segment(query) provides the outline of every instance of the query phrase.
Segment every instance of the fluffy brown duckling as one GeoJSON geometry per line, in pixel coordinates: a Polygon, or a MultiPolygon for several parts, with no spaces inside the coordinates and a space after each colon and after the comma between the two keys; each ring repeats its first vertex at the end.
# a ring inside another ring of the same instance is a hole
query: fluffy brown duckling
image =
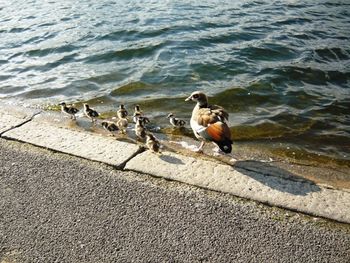
{"type": "Polygon", "coordinates": [[[173,113],[169,113],[167,117],[172,125],[176,127],[182,127],[187,123],[184,120],[176,118],[174,114],[173,113]]]}
{"type": "Polygon", "coordinates": [[[140,119],[144,126],[145,125],[150,122],[149,118],[145,116],[144,115],[142,111],[141,110],[139,105],[136,105],[134,110],[133,121],[135,123],[137,123],[138,119],[139,121],[140,119]]]}
{"type": "Polygon", "coordinates": [[[75,114],[79,112],[80,111],[76,108],[72,106],[66,106],[68,105],[64,102],[63,102],[59,104],[61,107],[61,111],[66,114],[70,116],[71,119],[76,120],[76,118],[75,114]]]}
{"type": "Polygon", "coordinates": [[[191,119],[190,124],[196,138],[202,141],[198,149],[198,152],[201,152],[206,141],[211,141],[215,143],[224,153],[231,153],[232,147],[231,132],[227,123],[228,119],[228,114],[221,106],[213,105],[209,105],[207,96],[203,92],[195,91],[185,101],[193,101],[197,103],[193,110],[191,119]]]}
{"type": "Polygon", "coordinates": [[[135,133],[138,138],[142,140],[144,140],[146,137],[146,129],[142,120],[141,119],[137,119],[135,127],[135,133]]]}
{"type": "Polygon", "coordinates": [[[136,123],[139,118],[143,116],[143,112],[141,110],[139,105],[136,105],[134,109],[133,120],[134,123],[136,123]]]}
{"type": "Polygon", "coordinates": [[[99,113],[93,109],[89,107],[89,105],[88,104],[84,104],[84,114],[92,121],[90,122],[95,122],[97,117],[99,116],[99,113]]]}
{"type": "Polygon", "coordinates": [[[144,127],[147,123],[150,123],[150,121],[148,117],[142,116],[137,118],[139,119],[137,120],[139,120],[143,123],[144,127]]]}
{"type": "Polygon", "coordinates": [[[128,120],[125,118],[121,118],[117,121],[117,125],[121,133],[124,134],[126,133],[126,129],[128,125],[128,120]]]}
{"type": "Polygon", "coordinates": [[[160,149],[161,145],[159,141],[157,140],[153,134],[150,133],[146,135],[146,145],[150,151],[151,150],[154,153],[160,153],[160,149]]]}
{"type": "Polygon", "coordinates": [[[109,131],[113,136],[113,132],[115,132],[119,130],[118,126],[113,122],[107,121],[103,121],[101,124],[103,128],[107,131],[109,131]]]}
{"type": "Polygon", "coordinates": [[[117,110],[117,115],[119,119],[126,118],[128,115],[128,113],[123,104],[122,103],[119,107],[118,112],[117,110]]]}

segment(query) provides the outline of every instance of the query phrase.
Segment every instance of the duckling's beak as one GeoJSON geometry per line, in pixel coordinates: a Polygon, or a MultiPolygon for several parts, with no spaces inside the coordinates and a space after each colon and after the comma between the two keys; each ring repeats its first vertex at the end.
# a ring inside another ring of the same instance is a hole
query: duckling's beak
{"type": "Polygon", "coordinates": [[[189,97],[185,99],[185,101],[189,101],[192,100],[192,96],[189,96],[189,97]]]}

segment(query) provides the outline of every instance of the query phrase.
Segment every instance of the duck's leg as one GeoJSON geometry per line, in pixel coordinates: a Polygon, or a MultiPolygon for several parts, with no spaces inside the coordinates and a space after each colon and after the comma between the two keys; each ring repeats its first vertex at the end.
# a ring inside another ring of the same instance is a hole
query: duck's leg
{"type": "Polygon", "coordinates": [[[203,153],[203,148],[205,144],[205,141],[202,141],[199,147],[197,147],[199,148],[194,151],[198,153],[203,153]]]}

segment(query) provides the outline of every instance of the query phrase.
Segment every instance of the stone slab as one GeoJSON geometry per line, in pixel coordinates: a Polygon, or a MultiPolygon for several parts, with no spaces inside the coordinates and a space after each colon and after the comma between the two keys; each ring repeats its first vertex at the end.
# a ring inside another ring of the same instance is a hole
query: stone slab
{"type": "Polygon", "coordinates": [[[26,122],[39,112],[38,110],[27,109],[25,108],[6,105],[0,104],[0,135],[6,131],[13,128],[18,126],[26,122]]]}
{"type": "Polygon", "coordinates": [[[160,156],[151,153],[147,151],[138,155],[132,159],[126,164],[125,169],[146,173],[156,176],[206,188],[212,190],[228,193],[237,196],[254,200],[274,206],[282,207],[316,216],[319,216],[347,223],[350,223],[350,193],[344,191],[324,188],[307,181],[297,180],[289,180],[283,177],[266,175],[266,172],[260,173],[249,171],[234,169],[232,166],[185,156],[169,152],[165,152],[160,156]]]}
{"type": "Polygon", "coordinates": [[[22,124],[23,123],[27,121],[27,119],[25,118],[19,118],[9,115],[0,113],[0,120],[1,118],[0,127],[0,135],[6,131],[15,127],[22,124]]]}
{"type": "Polygon", "coordinates": [[[122,167],[125,163],[128,160],[140,151],[140,148],[135,144],[118,141],[115,138],[103,136],[87,132],[78,131],[55,126],[44,122],[31,121],[15,129],[8,131],[3,134],[4,138],[14,139],[61,152],[70,154],[92,160],[106,163],[118,167],[122,167]]]}

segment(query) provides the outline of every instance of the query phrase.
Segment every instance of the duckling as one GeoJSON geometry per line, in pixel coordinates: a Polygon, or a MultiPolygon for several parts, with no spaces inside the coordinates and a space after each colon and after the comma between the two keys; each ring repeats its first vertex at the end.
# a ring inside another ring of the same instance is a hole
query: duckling
{"type": "Polygon", "coordinates": [[[144,140],[146,137],[146,129],[143,122],[141,121],[143,120],[138,119],[135,126],[135,133],[136,135],[139,139],[144,140]]]}
{"type": "Polygon", "coordinates": [[[139,119],[137,120],[139,120],[143,123],[144,127],[147,123],[150,123],[150,121],[148,117],[142,116],[137,118],[139,119]]]}
{"type": "Polygon", "coordinates": [[[126,129],[128,125],[128,120],[125,118],[121,118],[117,121],[117,125],[121,133],[124,134],[126,133],[126,129]]]}
{"type": "Polygon", "coordinates": [[[59,104],[61,107],[61,111],[64,113],[69,115],[71,119],[76,120],[76,118],[75,114],[80,111],[76,108],[72,106],[66,106],[68,105],[64,102],[63,102],[59,104]]]}
{"type": "Polygon", "coordinates": [[[139,105],[136,105],[134,109],[133,120],[134,123],[136,123],[138,119],[139,118],[143,116],[143,112],[141,110],[139,105]]]}
{"type": "Polygon", "coordinates": [[[99,115],[99,113],[93,109],[89,107],[89,105],[88,104],[84,104],[84,112],[86,116],[90,119],[91,119],[91,122],[95,122],[96,121],[95,117],[96,119],[99,115]]]}
{"type": "Polygon", "coordinates": [[[146,144],[149,149],[150,150],[154,153],[160,153],[160,146],[161,146],[159,141],[157,140],[153,134],[150,133],[146,135],[146,144]]]}
{"type": "Polygon", "coordinates": [[[128,114],[128,113],[123,104],[122,103],[119,107],[119,110],[117,111],[117,115],[119,119],[126,118],[128,114]]]}
{"type": "Polygon", "coordinates": [[[167,117],[172,125],[176,127],[182,127],[187,123],[183,120],[179,119],[175,117],[173,113],[169,113],[169,115],[167,117]]]}
{"type": "Polygon", "coordinates": [[[119,129],[117,125],[113,122],[107,121],[103,121],[101,124],[103,128],[107,131],[109,131],[113,136],[113,132],[115,131],[118,131],[119,129]]]}
{"type": "Polygon", "coordinates": [[[137,123],[137,120],[141,120],[143,124],[143,125],[147,125],[145,124],[150,123],[150,119],[148,117],[144,116],[143,112],[140,110],[140,106],[138,105],[135,106],[135,111],[133,117],[133,122],[136,123],[137,123]]]}

